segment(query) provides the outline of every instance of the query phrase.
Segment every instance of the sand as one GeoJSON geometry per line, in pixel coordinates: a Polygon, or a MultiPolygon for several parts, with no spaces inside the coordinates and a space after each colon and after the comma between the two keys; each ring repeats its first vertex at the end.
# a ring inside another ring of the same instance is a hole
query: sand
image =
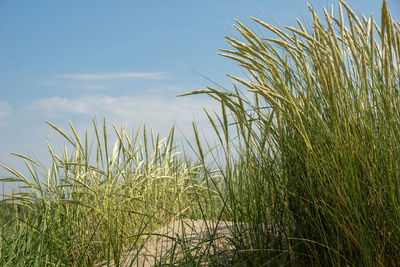
{"type": "MultiPolygon", "coordinates": [[[[217,223],[211,221],[183,219],[172,223],[154,232],[147,240],[140,249],[125,250],[120,262],[119,266],[164,266],[173,262],[177,265],[182,266],[235,266],[235,254],[232,244],[233,238],[238,236],[236,228],[232,222],[221,222],[217,223]],[[183,262],[182,259],[189,260],[192,262],[183,262]]],[[[96,266],[117,266],[112,262],[104,262],[96,266]]]]}

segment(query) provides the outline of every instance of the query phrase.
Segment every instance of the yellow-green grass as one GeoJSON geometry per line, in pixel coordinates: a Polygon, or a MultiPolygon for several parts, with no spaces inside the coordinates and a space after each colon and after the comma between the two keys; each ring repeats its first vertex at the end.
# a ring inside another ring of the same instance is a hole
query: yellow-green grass
{"type": "Polygon", "coordinates": [[[75,128],[71,126],[72,138],[55,126],[49,123],[57,132],[64,136],[68,144],[61,155],[56,155],[49,144],[49,149],[53,162],[50,171],[40,170],[40,165],[28,157],[20,155],[25,161],[32,177],[28,178],[16,170],[3,166],[15,176],[14,180],[23,183],[22,191],[14,194],[8,198],[24,207],[27,215],[21,216],[16,212],[14,217],[2,220],[7,223],[2,227],[2,249],[0,253],[1,265],[17,266],[52,265],[89,265],[105,259],[118,261],[123,250],[144,242],[142,236],[177,218],[208,216],[193,208],[195,201],[209,204],[209,197],[216,195],[215,190],[205,186],[206,182],[200,177],[201,169],[179,157],[175,146],[173,128],[168,138],[162,140],[152,132],[148,134],[145,128],[139,129],[134,136],[129,136],[125,130],[115,130],[117,138],[111,151],[107,135],[106,122],[101,131],[94,121],[95,145],[91,148],[86,134],[84,139],[80,138],[75,128]]]}
{"type": "Polygon", "coordinates": [[[227,38],[233,50],[221,50],[221,54],[239,63],[248,74],[248,79],[231,77],[253,94],[253,101],[235,87],[235,91],[210,89],[191,93],[209,94],[222,104],[223,112],[212,124],[226,151],[225,162],[228,166],[225,176],[230,198],[229,206],[235,220],[250,220],[256,225],[270,221],[276,224],[276,230],[288,244],[272,240],[267,232],[262,239],[255,233],[253,246],[264,252],[255,253],[266,262],[272,258],[269,250],[280,250],[281,254],[275,256],[287,262],[313,263],[319,266],[332,265],[337,266],[349,265],[360,266],[395,265],[400,259],[400,199],[399,188],[400,168],[400,78],[399,73],[400,51],[400,35],[399,24],[392,19],[385,0],[382,7],[382,19],[380,27],[373,17],[357,17],[347,4],[341,1],[339,7],[339,15],[335,17],[332,10],[324,10],[322,19],[311,6],[313,25],[308,29],[298,20],[298,27],[287,27],[284,31],[254,18],[259,27],[274,34],[277,38],[264,38],[239,22],[236,27],[242,38],[237,39],[227,38]],[[232,144],[235,144],[238,158],[232,159],[232,144]],[[229,120],[227,114],[232,114],[235,119],[229,120]],[[236,129],[237,135],[231,135],[236,129]]]}
{"type": "MultiPolygon", "coordinates": [[[[399,192],[400,166],[400,25],[391,18],[387,3],[383,1],[380,26],[373,18],[358,17],[345,2],[339,1],[339,13],[335,16],[332,10],[325,10],[321,16],[310,6],[313,25],[307,28],[298,20],[298,26],[280,29],[256,19],[259,30],[274,34],[276,38],[265,38],[238,21],[236,27],[241,37],[237,39],[227,38],[233,50],[221,50],[221,54],[239,63],[248,74],[248,79],[233,77],[247,92],[243,92],[236,86],[231,90],[209,89],[187,93],[208,95],[221,103],[222,113],[213,115],[206,112],[219,143],[218,147],[206,146],[207,140],[201,140],[194,123],[195,142],[190,144],[198,157],[192,160],[176,153],[182,148],[176,147],[173,130],[165,140],[140,128],[134,136],[129,136],[124,129],[116,130],[117,139],[112,150],[108,140],[105,122],[101,131],[94,122],[95,138],[93,147],[86,136],[81,139],[75,129],[71,127],[72,138],[51,124],[54,129],[64,136],[68,145],[62,155],[56,155],[49,145],[53,165],[50,170],[40,170],[41,166],[29,158],[19,155],[27,164],[32,176],[27,178],[15,170],[4,167],[26,186],[25,191],[11,196],[10,200],[25,207],[22,212],[16,208],[2,223],[0,264],[9,266],[88,265],[104,260],[119,264],[124,249],[140,247],[146,234],[176,219],[188,218],[214,220],[225,219],[246,227],[246,241],[239,236],[230,240],[242,265],[255,266],[263,265],[366,266],[395,266],[400,260],[400,196],[399,192]],[[37,172],[28,166],[36,166],[37,172]]],[[[178,262],[197,264],[203,255],[194,259],[190,256],[178,262]]]]}

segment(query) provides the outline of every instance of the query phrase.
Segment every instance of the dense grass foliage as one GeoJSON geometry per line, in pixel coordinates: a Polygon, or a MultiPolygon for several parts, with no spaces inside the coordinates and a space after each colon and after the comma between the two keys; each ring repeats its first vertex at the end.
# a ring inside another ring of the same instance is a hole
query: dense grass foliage
{"type": "MultiPolygon", "coordinates": [[[[298,262],[312,262],[318,265],[353,265],[357,266],[394,265],[400,261],[400,196],[399,192],[400,136],[400,78],[399,73],[400,51],[400,26],[391,18],[386,2],[383,3],[381,27],[372,18],[358,18],[345,2],[339,4],[339,17],[335,18],[332,11],[325,10],[323,19],[310,7],[314,24],[308,29],[298,20],[298,28],[286,27],[286,32],[256,19],[257,24],[274,34],[277,38],[263,38],[238,21],[237,28],[243,40],[227,38],[234,50],[222,50],[221,54],[238,62],[249,74],[248,79],[232,77],[253,93],[254,101],[248,100],[238,91],[219,91],[211,88],[193,93],[206,93],[220,101],[224,108],[234,114],[234,125],[241,139],[237,164],[229,166],[226,174],[229,184],[233,183],[231,192],[232,208],[238,220],[252,219],[259,224],[272,219],[288,242],[287,253],[298,262]]],[[[226,115],[222,114],[219,120],[223,130],[215,126],[217,134],[224,136],[226,150],[232,142],[228,137],[231,133],[226,115]]],[[[258,243],[260,249],[277,249],[276,244],[258,243]]]]}
{"type": "Polygon", "coordinates": [[[393,20],[384,0],[380,25],[372,18],[358,17],[345,2],[340,1],[338,14],[325,10],[321,18],[311,6],[312,27],[306,27],[298,20],[298,27],[287,27],[284,31],[254,18],[260,30],[274,34],[276,38],[264,38],[238,21],[236,28],[241,35],[239,39],[227,38],[233,50],[221,50],[221,54],[238,62],[248,74],[247,78],[231,77],[247,89],[219,90],[211,88],[187,94],[207,94],[221,103],[222,114],[207,114],[219,144],[217,148],[204,146],[194,123],[196,159],[197,164],[177,154],[173,131],[165,140],[139,129],[131,138],[124,129],[115,131],[117,138],[113,149],[109,149],[106,125],[100,132],[95,122],[95,145],[89,145],[88,137],[81,138],[71,125],[72,138],[50,123],[69,142],[61,156],[48,147],[54,163],[48,172],[27,156],[17,155],[26,161],[31,175],[29,179],[16,170],[6,167],[15,177],[7,180],[23,182],[25,190],[10,197],[13,202],[23,207],[9,206],[8,216],[1,216],[0,264],[5,266],[90,265],[104,259],[119,263],[123,249],[143,244],[145,234],[177,218],[227,219],[239,223],[250,223],[246,226],[247,238],[238,236],[231,241],[244,266],[262,265],[365,266],[395,266],[400,260],[400,170],[400,24],[393,20]],[[207,162],[212,162],[217,169],[211,169],[207,162]]]}
{"type": "Polygon", "coordinates": [[[210,207],[210,201],[216,200],[216,194],[200,175],[200,168],[178,159],[173,139],[173,129],[168,138],[161,140],[153,132],[150,136],[144,128],[137,131],[136,135],[130,137],[124,129],[116,130],[117,139],[112,150],[109,150],[106,123],[101,132],[94,121],[95,145],[91,147],[86,134],[83,140],[71,125],[72,138],[50,123],[54,129],[64,136],[68,144],[61,155],[57,155],[49,145],[49,149],[53,160],[53,166],[49,171],[43,170],[40,175],[39,164],[27,157],[20,155],[26,162],[31,175],[30,180],[16,170],[2,166],[15,175],[14,181],[22,182],[24,190],[11,196],[12,200],[24,209],[24,216],[20,216],[20,212],[9,210],[7,218],[2,219],[2,244],[0,252],[0,265],[4,266],[89,265],[104,259],[119,261],[123,249],[143,243],[142,236],[177,218],[184,217],[190,218],[207,217],[206,213],[193,208],[193,203],[210,207]]]}

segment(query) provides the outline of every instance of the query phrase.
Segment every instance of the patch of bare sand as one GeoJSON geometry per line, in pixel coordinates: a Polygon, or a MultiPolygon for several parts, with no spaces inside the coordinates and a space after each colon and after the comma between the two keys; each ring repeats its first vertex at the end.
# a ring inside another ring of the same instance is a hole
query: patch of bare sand
{"type": "MultiPolygon", "coordinates": [[[[182,266],[235,266],[234,262],[236,257],[232,243],[233,238],[238,236],[238,232],[233,222],[215,222],[204,220],[196,220],[184,219],[173,222],[154,232],[148,239],[140,249],[126,250],[121,259],[119,266],[164,266],[173,263],[182,266]],[[183,259],[187,260],[184,263],[183,259]]],[[[113,263],[109,263],[105,262],[96,266],[117,266],[113,263]]],[[[243,234],[243,226],[241,231],[243,234]]]]}

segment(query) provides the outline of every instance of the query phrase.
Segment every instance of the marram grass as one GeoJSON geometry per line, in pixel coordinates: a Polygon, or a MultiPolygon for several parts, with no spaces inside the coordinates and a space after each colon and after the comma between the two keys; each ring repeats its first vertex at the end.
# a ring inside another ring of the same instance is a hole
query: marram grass
{"type": "Polygon", "coordinates": [[[227,38],[233,50],[221,50],[221,54],[238,62],[248,73],[248,79],[231,77],[253,94],[254,101],[247,100],[240,91],[221,91],[210,88],[197,93],[209,94],[222,104],[224,113],[213,121],[214,129],[227,150],[231,149],[233,139],[241,138],[238,147],[239,157],[233,166],[228,152],[226,160],[229,167],[226,171],[226,182],[230,195],[230,207],[236,220],[252,220],[256,225],[273,221],[276,231],[288,243],[273,243],[266,232],[264,240],[255,237],[253,245],[265,252],[264,263],[271,259],[269,249],[279,249],[282,260],[300,264],[372,266],[396,265],[400,260],[400,197],[399,190],[400,168],[400,77],[399,73],[400,51],[400,35],[399,24],[392,19],[385,0],[382,7],[381,27],[373,18],[357,17],[345,2],[340,2],[338,17],[334,17],[333,11],[324,10],[323,17],[319,17],[314,9],[310,7],[314,24],[308,29],[298,20],[298,27],[286,27],[284,31],[254,18],[258,25],[276,36],[275,38],[263,38],[238,21],[236,27],[242,38],[238,39],[227,38]],[[234,117],[229,130],[226,112],[231,113],[234,117]],[[236,130],[238,136],[232,136],[232,128],[236,130]]]}
{"type": "MultiPolygon", "coordinates": [[[[238,21],[236,27],[241,37],[237,39],[227,38],[233,50],[221,50],[221,54],[239,63],[248,74],[248,79],[233,77],[245,92],[235,85],[233,90],[218,90],[210,88],[187,94],[207,94],[221,103],[222,113],[213,116],[206,111],[219,144],[217,148],[204,146],[194,123],[195,144],[198,159],[192,161],[178,156],[172,131],[167,139],[161,140],[157,135],[138,130],[136,136],[129,137],[124,129],[116,131],[117,139],[113,149],[109,149],[106,126],[100,131],[95,123],[95,146],[90,148],[87,136],[81,139],[75,129],[71,126],[72,137],[49,124],[64,136],[69,144],[62,155],[57,155],[48,147],[54,163],[50,170],[41,170],[37,163],[27,157],[19,155],[27,164],[31,177],[27,178],[17,171],[3,166],[13,174],[13,180],[23,183],[28,190],[10,196],[9,212],[1,217],[0,264],[5,266],[90,265],[103,260],[120,264],[123,248],[142,245],[145,234],[177,218],[224,219],[238,223],[249,223],[244,230],[249,238],[238,236],[231,241],[241,265],[254,266],[308,265],[317,266],[396,266],[400,259],[400,196],[399,192],[400,136],[400,25],[392,19],[385,0],[382,5],[381,22],[376,22],[373,17],[357,16],[344,1],[340,1],[337,15],[326,9],[321,16],[310,6],[313,24],[308,28],[298,21],[298,26],[280,29],[254,18],[258,28],[274,34],[275,38],[263,37],[238,21]],[[217,168],[213,169],[207,166],[211,159],[217,168]]],[[[184,262],[194,265],[200,262],[189,257],[184,262]]]]}
{"type": "MultiPolygon", "coordinates": [[[[2,238],[0,260],[0,266],[43,266],[47,265],[84,266],[107,259],[118,263],[124,249],[142,244],[146,234],[177,218],[203,216],[193,207],[193,203],[211,199],[217,194],[199,177],[200,168],[177,157],[178,152],[175,146],[173,128],[168,138],[161,139],[152,132],[150,136],[144,127],[138,130],[134,136],[129,136],[125,129],[118,130],[114,128],[117,139],[111,151],[105,121],[101,131],[94,120],[95,145],[91,148],[86,134],[84,139],[80,138],[75,128],[71,125],[72,138],[55,126],[49,125],[64,136],[68,144],[61,155],[57,155],[49,144],[49,150],[53,160],[51,169],[39,176],[38,163],[25,156],[19,155],[26,163],[32,177],[29,179],[16,170],[2,166],[15,176],[14,180],[23,183],[23,191],[14,194],[8,198],[22,208],[23,214],[16,211],[12,218],[2,220],[2,238]]],[[[11,203],[4,207],[13,208],[11,203]]]]}

